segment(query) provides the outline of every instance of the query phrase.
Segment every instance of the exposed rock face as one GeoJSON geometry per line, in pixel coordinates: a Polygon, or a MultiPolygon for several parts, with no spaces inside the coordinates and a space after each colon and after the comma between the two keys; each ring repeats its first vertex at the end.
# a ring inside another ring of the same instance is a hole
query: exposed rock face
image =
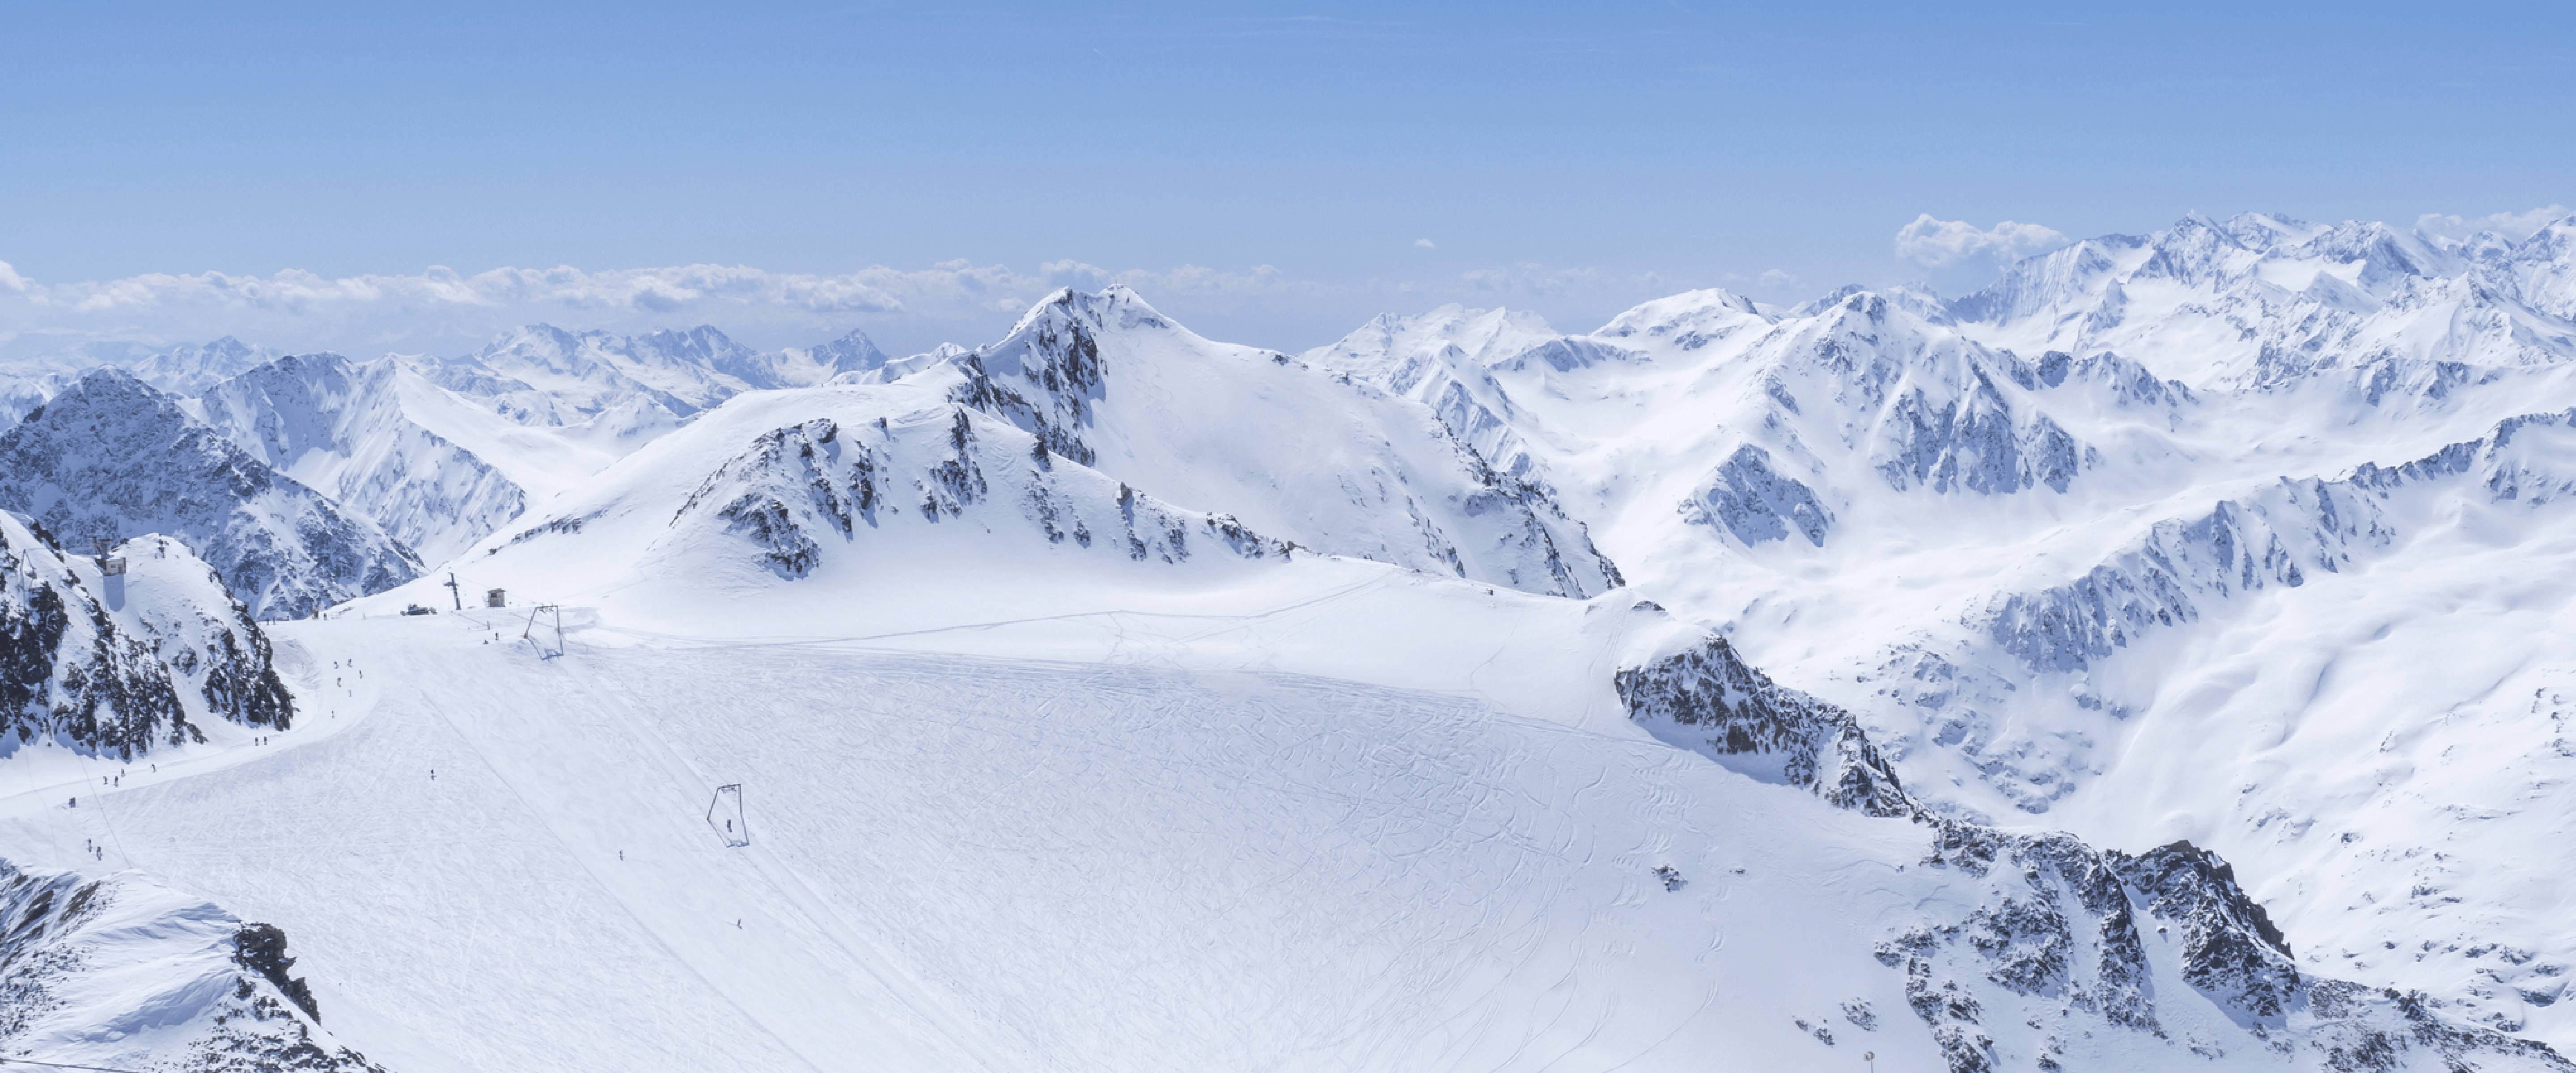
{"type": "Polygon", "coordinates": [[[1494,371],[1536,365],[1562,371],[1607,361],[1632,360],[1636,355],[1593,340],[1555,336],[1540,317],[1520,310],[1466,310],[1452,304],[1412,318],[1382,315],[1335,343],[1306,353],[1302,359],[1339,377],[1364,382],[1431,407],[1447,429],[1498,471],[1514,478],[1544,484],[1535,461],[1516,426],[1522,417],[1494,371]]]}
{"type": "Polygon", "coordinates": [[[1725,638],[1711,635],[1704,644],[1649,666],[1617,670],[1613,683],[1632,718],[1669,743],[1706,754],[1733,770],[1811,790],[1834,805],[1876,816],[1915,816],[1921,811],[1848,712],[1779,686],[1742,660],[1725,638]]]}
{"type": "MultiPolygon", "coordinates": [[[[1862,291],[1807,320],[1781,326],[1752,349],[1757,359],[1776,366],[1767,383],[1772,400],[1788,417],[1814,407],[1843,425],[1841,439],[1866,444],[1867,461],[1893,489],[2009,494],[2042,487],[2061,493],[2095,459],[2088,449],[2063,430],[2032,395],[2044,388],[2036,367],[2009,353],[1991,351],[1926,322],[1884,295],[1862,291]]],[[[1810,430],[1809,443],[1830,442],[1810,430]]]]}
{"type": "Polygon", "coordinates": [[[2378,505],[2347,482],[2285,481],[2246,500],[2221,502],[2206,516],[2157,522],[2144,538],[2072,582],[2035,592],[2001,596],[1985,614],[1983,626],[1999,646],[2037,671],[2075,671],[2126,647],[2145,630],[2197,620],[2201,603],[2272,585],[2295,587],[2305,584],[2306,571],[2335,572],[2352,560],[2353,549],[2387,543],[2390,532],[2378,505]]]}
{"type": "Polygon", "coordinates": [[[1848,712],[1781,688],[1741,660],[1722,637],[1710,636],[1701,645],[1616,674],[1615,686],[1633,719],[1668,742],[1711,756],[1731,769],[1809,791],[1839,808],[1920,825],[1931,837],[1920,866],[1941,875],[1942,895],[1920,921],[1898,925],[1874,950],[1878,961],[1905,974],[1907,1001],[1954,1073],[2026,1068],[2054,1072],[2076,1034],[2134,1033],[2138,1044],[2215,1060],[2231,1049],[2262,1048],[2297,1068],[2345,1071],[2460,1068],[2576,1069],[2547,1046],[2442,1018],[2426,999],[2305,976],[2292,963],[2289,943],[2216,855],[2181,842],[2136,855],[2098,850],[2069,835],[2023,833],[1936,815],[1907,795],[1848,712]],[[2173,1002],[2176,982],[2224,1010],[2233,1035],[2177,1034],[2159,1004],[2173,1002]]]}
{"type": "Polygon", "coordinates": [[[381,1068],[324,1031],[306,981],[287,976],[286,935],[271,925],[245,923],[219,909],[132,876],[96,880],[73,872],[36,872],[0,861],[0,1051],[90,1067],[208,1071],[311,1071],[315,1073],[383,1073],[381,1068]]]}
{"type": "Polygon", "coordinates": [[[2229,865],[2214,854],[2179,841],[2139,855],[2109,854],[2112,868],[2137,895],[2152,918],[2182,926],[2183,977],[2195,987],[2260,1017],[2279,1017],[2295,1001],[2302,983],[2287,940],[2260,906],[2244,896],[2229,865]]]}
{"type": "Polygon", "coordinates": [[[827,417],[766,432],[707,478],[672,518],[673,527],[712,519],[754,547],[764,564],[784,578],[805,577],[825,560],[825,546],[849,543],[886,526],[978,520],[987,527],[1018,524],[1053,544],[1069,544],[1138,561],[1184,562],[1196,549],[1252,559],[1289,555],[1290,545],[1255,534],[1228,516],[1186,512],[1050,453],[1036,438],[981,412],[956,406],[939,422],[933,414],[845,428],[827,417]]]}
{"type": "Polygon", "coordinates": [[[1833,516],[1813,490],[1803,483],[1773,470],[1770,453],[1757,445],[1745,444],[1719,466],[1715,479],[1701,495],[1683,506],[1685,513],[1695,520],[1720,525],[1746,545],[1785,540],[1793,531],[1813,546],[1822,547],[1833,516]]]}
{"type": "Polygon", "coordinates": [[[275,471],[187,413],[172,399],[116,369],[94,370],[0,438],[0,508],[25,512],[74,548],[158,532],[184,540],[262,618],[290,618],[407,581],[423,569],[412,552],[373,523],[349,513],[323,495],[275,471]]]}
{"type": "Polygon", "coordinates": [[[108,578],[85,558],[63,555],[10,515],[0,516],[0,723],[0,749],[11,751],[41,739],[89,752],[129,760],[157,746],[204,740],[201,727],[215,718],[257,728],[287,729],[294,718],[293,702],[273,664],[269,640],[206,565],[189,555],[184,545],[161,537],[140,538],[114,550],[128,572],[108,578]]]}
{"type": "Polygon", "coordinates": [[[168,670],[148,649],[118,629],[99,600],[65,566],[63,556],[44,545],[13,517],[0,513],[0,568],[7,572],[5,591],[0,591],[0,717],[10,751],[45,737],[127,760],[156,746],[203,739],[191,723],[168,670]]]}

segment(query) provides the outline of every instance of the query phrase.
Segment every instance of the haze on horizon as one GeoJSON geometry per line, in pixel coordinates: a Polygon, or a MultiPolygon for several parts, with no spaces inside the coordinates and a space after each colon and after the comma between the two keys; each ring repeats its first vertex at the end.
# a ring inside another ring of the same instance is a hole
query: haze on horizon
{"type": "Polygon", "coordinates": [[[860,326],[898,352],[991,337],[1046,289],[1128,282],[1201,332],[1292,349],[1328,341],[1378,312],[1414,312],[1448,301],[1529,308],[1578,331],[1639,300],[1704,285],[1789,304],[1847,283],[1923,282],[1955,295],[1989,280],[1997,262],[2076,236],[2154,230],[2191,211],[2518,229],[2565,211],[2576,154],[2563,140],[2576,12],[2555,4],[2473,3],[2432,20],[2400,4],[2349,5],[2328,19],[2294,7],[1987,5],[1963,14],[1872,2],[1824,16],[1780,6],[1706,4],[1314,6],[1131,4],[1084,7],[781,3],[721,11],[673,4],[363,10],[284,4],[249,13],[153,3],[101,9],[13,3],[0,49],[0,145],[0,355],[112,338],[174,343],[227,334],[286,348],[459,350],[522,318],[631,329],[708,321],[759,346],[805,344],[860,326]]]}

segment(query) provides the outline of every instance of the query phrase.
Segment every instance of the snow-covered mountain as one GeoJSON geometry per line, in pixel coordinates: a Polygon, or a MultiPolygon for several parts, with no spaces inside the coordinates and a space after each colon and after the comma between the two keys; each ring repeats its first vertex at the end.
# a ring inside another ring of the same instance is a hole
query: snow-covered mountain
{"type": "Polygon", "coordinates": [[[1328,553],[1355,556],[1557,595],[1584,597],[1618,585],[1618,571],[1542,489],[1497,470],[1431,415],[1361,386],[1337,383],[1285,354],[1208,342],[1161,315],[1124,287],[1112,287],[1097,296],[1064,290],[1038,304],[1001,340],[957,361],[966,378],[953,395],[1035,434],[1052,452],[1104,470],[1179,503],[1233,514],[1255,529],[1328,553]]]}
{"type": "Polygon", "coordinates": [[[262,462],[374,522],[430,563],[443,561],[518,515],[527,504],[524,490],[471,451],[423,426],[406,414],[405,398],[426,386],[395,383],[417,376],[390,358],[362,364],[327,354],[283,358],[208,387],[197,401],[204,419],[262,462]]]}
{"type": "Polygon", "coordinates": [[[2575,957],[2557,899],[2524,881],[2517,846],[2576,821],[2564,808],[2507,789],[2555,785],[2550,675],[2555,606],[2553,520],[2571,448],[2558,432],[2575,397],[2562,292],[2570,261],[2563,223],[2515,244],[2491,236],[2459,244],[2360,223],[2328,228],[2248,215],[2222,225],[2196,217],[2151,236],[2095,239],[2012,266],[1993,288],[1951,303],[1915,290],[1844,292],[1786,311],[1707,291],[1649,303],[1584,336],[1555,336],[1524,315],[1453,310],[1374,323],[1308,359],[1415,394],[1513,468],[1551,486],[1643,592],[1736,638],[1760,664],[1849,707],[1926,797],[1954,816],[2030,814],[2120,846],[2191,838],[2270,878],[2254,887],[2290,924],[2337,940],[2313,964],[2370,965],[2511,1029],[2557,1023],[2555,978],[2575,957]],[[2530,625],[2498,630],[2456,674],[2424,675],[2409,629],[2466,637],[2461,607],[2513,607],[2530,625]],[[2486,708],[2513,746],[2413,745],[2423,724],[2486,708]],[[2401,918],[2414,946],[2397,965],[2370,957],[2364,936],[2401,918]],[[2510,822],[2469,849],[2452,818],[2465,809],[2510,822]],[[2512,731],[2497,699],[2509,687],[2541,702],[2512,731]],[[2392,770],[2443,772],[2421,790],[2396,790],[2392,770]]]}
{"type": "Polygon", "coordinates": [[[55,354],[16,359],[0,365],[0,432],[17,422],[26,411],[44,403],[94,367],[120,368],[158,389],[178,395],[193,395],[220,380],[239,374],[279,356],[275,351],[249,345],[231,337],[224,337],[205,344],[183,344],[155,348],[133,343],[92,343],[55,354]]]}
{"type": "MultiPolygon", "coordinates": [[[[0,855],[33,869],[114,863],[291,929],[339,1033],[394,1069],[834,1068],[855,1053],[896,1069],[1812,1067],[1875,1055],[1902,1069],[2566,1070],[2576,932],[2550,848],[2576,831],[2566,505],[2576,484],[2576,221],[2512,242],[2251,215],[2087,241],[2019,263],[1974,296],[1850,287],[1788,309],[1703,290],[1649,302],[1579,335],[1508,309],[1387,316],[1304,356],[1202,339],[1123,288],[1049,295],[995,342],[892,359],[859,336],[764,355],[705,328],[628,337],[528,327],[460,360],[283,358],[172,401],[117,373],[91,373],[0,444],[62,442],[83,414],[177,414],[180,445],[310,490],[312,504],[437,547],[443,570],[269,629],[293,727],[186,711],[203,742],[152,723],[156,759],[112,766],[86,738],[15,754],[28,788],[0,798],[0,855]],[[449,605],[445,575],[505,606],[449,605]]],[[[122,618],[88,560],[51,553],[63,607],[98,605],[101,628],[22,660],[29,693],[162,675],[176,694],[217,695],[180,666],[263,635],[122,618]]],[[[126,544],[130,586],[160,557],[186,550],[160,537],[126,544]]]]}
{"type": "MultiPolygon", "coordinates": [[[[823,346],[763,353],[741,345],[709,326],[628,337],[599,331],[574,332],[538,323],[505,334],[473,354],[452,359],[413,357],[412,368],[442,387],[483,401],[495,411],[527,425],[575,425],[623,410],[646,406],[677,418],[687,418],[740,392],[814,386],[841,374],[876,368],[888,360],[864,334],[855,330],[823,346]]],[[[632,415],[619,418],[625,424],[647,423],[632,415]]]]}
{"type": "Polygon", "coordinates": [[[922,527],[966,523],[1123,559],[1178,564],[1198,555],[1277,557],[1297,550],[1359,557],[1558,595],[1586,595],[1615,585],[1615,572],[1541,492],[1490,471],[1425,414],[1295,365],[1284,355],[1210,343],[1163,318],[1130,292],[1116,288],[1100,296],[1063,292],[1038,305],[1000,344],[961,353],[885,385],[848,384],[726,406],[641,450],[486,551],[612,521],[622,551],[559,565],[568,570],[651,571],[664,546],[696,556],[711,525],[747,540],[767,569],[800,578],[830,558],[824,548],[845,544],[881,544],[864,561],[899,563],[955,538],[922,527]]]}
{"type": "Polygon", "coordinates": [[[33,516],[72,548],[159,532],[183,540],[262,618],[294,617],[410,579],[423,569],[416,555],[377,525],[268,466],[187,413],[179,401],[114,368],[91,371],[0,437],[0,507],[33,516]]]}
{"type": "Polygon", "coordinates": [[[2551,1049],[2435,1014],[2441,1003],[2299,972],[2287,937],[2237,883],[2228,862],[2183,840],[2136,854],[2098,850],[2069,835],[2020,833],[1938,815],[1914,801],[1850,714],[1779,687],[1743,662],[1722,637],[1703,644],[1619,673],[1618,689],[1633,717],[1663,738],[1761,781],[1807,789],[1833,805],[1873,816],[1911,818],[1936,830],[1924,867],[1957,870],[1942,894],[1966,906],[1936,911],[1880,942],[1874,956],[1905,973],[1907,1005],[1925,1025],[1951,1071],[2078,1064],[2069,1049],[2108,1046],[2132,1058],[2159,1050],[2216,1060],[2233,1047],[2330,1069],[2399,1067],[2417,1061],[2452,1068],[2567,1066],[2551,1049]],[[2223,1027],[2166,1023],[2206,1012],[2205,1002],[2225,1012],[2223,1027]],[[2189,990],[2158,984],[2170,972],[2189,990]],[[2153,953],[2141,924],[2154,925],[2153,953]]]}
{"type": "Polygon", "coordinates": [[[32,747],[57,747],[130,761],[155,749],[208,741],[208,731],[226,721],[251,730],[285,730],[293,724],[295,705],[274,667],[270,644],[241,603],[231,598],[214,572],[177,541],[155,535],[131,540],[94,559],[55,548],[16,516],[0,511],[0,631],[8,639],[0,670],[0,753],[14,756],[32,747]]]}
{"type": "Polygon", "coordinates": [[[1952,312],[1987,341],[2026,350],[2119,351],[2196,385],[2266,388],[2324,375],[2361,388],[2374,406],[2389,394],[2432,398],[2496,369],[2562,364],[2576,355],[2575,304],[2567,284],[2566,246],[2576,221],[2562,221],[2518,243],[2489,234],[2452,242],[2375,223],[2315,225],[2266,214],[2245,214],[2222,223],[2194,215],[2157,234],[2092,239],[2013,266],[1995,285],[1952,304],[1952,312]]]}

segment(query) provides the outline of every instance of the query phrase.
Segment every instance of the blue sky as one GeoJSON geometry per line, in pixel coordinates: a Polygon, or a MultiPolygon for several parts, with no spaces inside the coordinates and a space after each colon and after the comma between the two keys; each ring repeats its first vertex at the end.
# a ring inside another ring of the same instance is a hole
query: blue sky
{"type": "MultiPolygon", "coordinates": [[[[974,266],[994,300],[869,302],[729,327],[773,345],[846,322],[907,348],[998,331],[1020,289],[1133,272],[1150,299],[1208,334],[1290,348],[1323,342],[1377,311],[1412,312],[1448,299],[1527,306],[1578,329],[1656,293],[1709,284],[1787,302],[1845,283],[1925,279],[1955,293],[1991,274],[1986,257],[1936,266],[1897,257],[1894,234],[1922,213],[1984,227],[2012,219],[2075,236],[2158,228],[2187,211],[2277,210],[2316,220],[2514,212],[2576,200],[2576,4],[1753,5],[1688,2],[1561,4],[771,4],[85,5],[0,0],[0,261],[40,285],[169,274],[365,276],[563,266],[595,271],[713,263],[810,276],[974,266]]],[[[303,326],[272,309],[243,323],[290,346],[415,342],[426,329],[393,315],[303,326]]],[[[137,314],[77,330],[203,334],[221,324],[137,314]]],[[[643,304],[616,323],[701,312],[643,304]]]]}

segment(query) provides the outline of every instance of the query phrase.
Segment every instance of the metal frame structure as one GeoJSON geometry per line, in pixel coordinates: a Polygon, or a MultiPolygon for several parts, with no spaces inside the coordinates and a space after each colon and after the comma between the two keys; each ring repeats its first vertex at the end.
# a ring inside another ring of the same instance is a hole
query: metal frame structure
{"type": "Polygon", "coordinates": [[[719,835],[729,849],[747,847],[750,843],[748,829],[747,813],[744,808],[741,783],[731,783],[717,786],[705,816],[710,829],[719,835]],[[732,815],[728,824],[719,827],[717,814],[729,794],[732,800],[732,815]]]}

